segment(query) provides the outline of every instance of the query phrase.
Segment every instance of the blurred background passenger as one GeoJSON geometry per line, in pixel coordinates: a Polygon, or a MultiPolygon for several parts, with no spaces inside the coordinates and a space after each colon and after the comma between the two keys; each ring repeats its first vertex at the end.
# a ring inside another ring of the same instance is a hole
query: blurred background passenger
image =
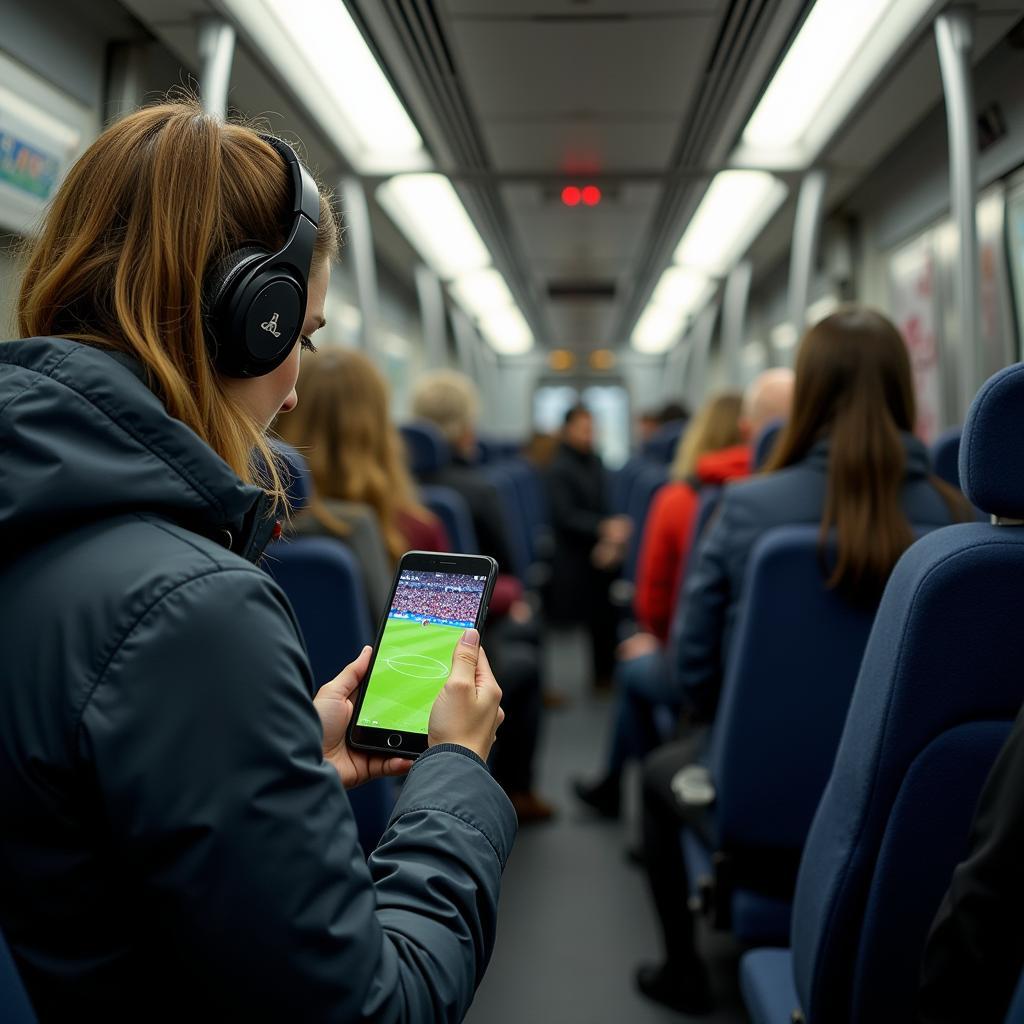
{"type": "Polygon", "coordinates": [[[607,490],[604,466],[594,450],[594,426],[592,414],[584,405],[575,405],[566,412],[559,449],[548,470],[547,478],[554,540],[552,577],[547,596],[548,620],[555,625],[585,625],[590,634],[595,687],[604,688],[611,685],[617,634],[617,615],[608,593],[616,569],[621,565],[631,530],[630,519],[607,514],[607,490]]]}
{"type": "Polygon", "coordinates": [[[639,631],[618,646],[615,679],[617,700],[604,776],[592,786],[578,780],[574,788],[580,799],[606,818],[619,816],[622,773],[628,761],[643,757],[661,742],[654,720],[654,709],[660,702],[678,706],[678,698],[669,687],[663,649],[667,639],[674,601],[696,517],[699,487],[704,483],[718,484],[749,472],[750,455],[741,424],[742,399],[739,394],[725,393],[709,400],[681,438],[667,485],[656,494],[644,530],[636,581],[635,610],[639,631]]]}
{"type": "MultiPolygon", "coordinates": [[[[746,565],[755,542],[772,527],[801,523],[820,523],[825,584],[858,605],[876,605],[895,562],[914,539],[914,527],[939,527],[971,516],[960,494],[932,474],[927,449],[913,434],[915,402],[907,348],[895,326],[879,312],[850,306],[819,322],[805,333],[798,353],[792,413],[763,476],[730,486],[687,575],[674,681],[690,723],[707,723],[713,718],[739,608],[746,565]],[[834,537],[835,553],[826,555],[825,544],[834,537]]],[[[698,760],[704,732],[697,730],[652,754],[645,763],[643,786],[644,862],[661,929],[666,959],[659,965],[640,967],[636,980],[643,994],[682,1011],[699,1012],[711,1005],[707,974],[696,949],[686,873],[678,840],[682,823],[708,834],[707,808],[683,805],[672,786],[677,774],[698,760]]],[[[780,873],[791,877],[796,865],[779,865],[780,873]]]]}
{"type": "MultiPolygon", "coordinates": [[[[309,510],[295,519],[300,533],[314,528],[327,533],[334,532],[330,516],[339,512],[337,503],[357,503],[373,510],[382,530],[391,561],[388,583],[401,555],[407,550],[448,551],[452,547],[441,522],[421,504],[405,460],[402,438],[390,418],[390,397],[385,377],[365,354],[351,349],[336,349],[308,356],[302,365],[298,387],[303,397],[295,412],[280,423],[281,436],[307,457],[313,479],[314,499],[309,510]]],[[[494,776],[506,790],[523,824],[550,818],[554,809],[534,793],[534,764],[541,722],[540,657],[536,645],[523,636],[521,628],[507,619],[508,606],[492,608],[484,643],[503,682],[503,703],[508,717],[490,758],[494,776]]]]}
{"type": "Polygon", "coordinates": [[[690,416],[687,406],[679,400],[671,400],[658,407],[651,408],[639,414],[637,418],[637,437],[640,447],[661,427],[669,423],[689,420],[690,416]]]}

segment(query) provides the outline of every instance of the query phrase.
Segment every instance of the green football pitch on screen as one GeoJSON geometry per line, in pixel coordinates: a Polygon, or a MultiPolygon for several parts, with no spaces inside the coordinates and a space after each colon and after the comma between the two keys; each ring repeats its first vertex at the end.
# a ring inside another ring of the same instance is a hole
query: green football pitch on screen
{"type": "Polygon", "coordinates": [[[464,628],[393,618],[388,618],[358,722],[360,726],[426,734],[431,707],[449,675],[455,647],[465,632],[464,628]]]}

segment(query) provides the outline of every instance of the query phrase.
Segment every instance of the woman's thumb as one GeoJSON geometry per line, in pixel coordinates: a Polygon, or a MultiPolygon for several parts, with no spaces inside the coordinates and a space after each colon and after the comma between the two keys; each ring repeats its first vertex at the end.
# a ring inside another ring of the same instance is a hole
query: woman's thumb
{"type": "Polygon", "coordinates": [[[474,627],[465,631],[453,654],[451,678],[461,681],[475,681],[476,667],[480,649],[480,639],[478,631],[474,627]]]}

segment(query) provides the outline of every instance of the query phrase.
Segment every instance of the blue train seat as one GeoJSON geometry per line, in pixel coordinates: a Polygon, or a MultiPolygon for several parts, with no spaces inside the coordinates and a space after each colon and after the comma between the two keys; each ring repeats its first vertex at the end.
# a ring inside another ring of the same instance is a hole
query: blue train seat
{"type": "Polygon", "coordinates": [[[643,445],[642,454],[648,460],[663,465],[669,465],[673,460],[680,440],[685,430],[688,420],[674,420],[660,426],[643,445]]]}
{"type": "Polygon", "coordinates": [[[933,444],[931,450],[931,456],[935,474],[951,485],[959,489],[961,487],[958,467],[958,463],[962,432],[962,427],[956,426],[945,430],[933,444]]]}
{"type": "Polygon", "coordinates": [[[446,467],[451,460],[451,450],[446,440],[434,424],[423,420],[402,425],[400,429],[406,449],[409,469],[417,479],[446,467]]]}
{"type": "Polygon", "coordinates": [[[273,438],[270,442],[271,446],[284,466],[286,473],[285,482],[289,505],[293,513],[301,511],[308,506],[312,493],[312,483],[310,470],[306,459],[297,449],[278,438],[273,438]]]}
{"type": "Polygon", "coordinates": [[[0,933],[0,1019],[7,1024],[35,1024],[37,1019],[32,1007],[10,951],[2,933],[0,933]]]}
{"type": "Polygon", "coordinates": [[[456,552],[470,554],[479,554],[479,547],[469,507],[461,494],[451,488],[439,485],[420,486],[419,492],[424,505],[440,519],[456,552]]]}
{"type": "MultiPolygon", "coordinates": [[[[364,645],[374,643],[374,631],[369,619],[361,575],[354,557],[340,541],[322,537],[299,537],[274,543],[266,559],[267,568],[281,586],[295,611],[306,646],[316,687],[328,681],[357,656],[364,645]]],[[[386,829],[395,796],[394,783],[383,779],[367,783],[348,794],[358,826],[360,842],[367,855],[374,849],[386,829]]]]}
{"type": "Polygon", "coordinates": [[[667,471],[664,466],[652,464],[644,467],[634,479],[627,504],[626,513],[633,521],[633,529],[622,574],[623,578],[630,581],[634,580],[646,518],[655,494],[668,481],[667,471]]]}
{"type": "Polygon", "coordinates": [[[530,544],[527,527],[521,512],[522,507],[518,490],[511,474],[501,464],[486,464],[480,467],[480,473],[497,490],[504,513],[504,522],[506,535],[510,546],[513,566],[501,567],[503,571],[512,573],[522,581],[526,580],[531,561],[530,544]]]}
{"type": "Polygon", "coordinates": [[[619,469],[608,475],[608,497],[609,509],[612,514],[627,514],[629,497],[633,483],[642,470],[650,466],[651,461],[637,454],[629,458],[619,469]]]}
{"type": "Polygon", "coordinates": [[[1024,1024],[1024,973],[1022,973],[1020,981],[1016,989],[1005,1019],[1004,1024],[1024,1024]]]}
{"type": "Polygon", "coordinates": [[[762,470],[767,463],[786,423],[783,419],[774,419],[766,424],[754,439],[752,447],[753,454],[752,461],[752,471],[757,472],[762,470]]]}
{"type": "Polygon", "coordinates": [[[810,1024],[875,1024],[913,1019],[921,955],[926,936],[956,865],[966,854],[969,829],[980,790],[1024,700],[1024,632],[1018,627],[1024,558],[1024,450],[1019,442],[1024,412],[1024,363],[996,373],[978,392],[964,428],[959,467],[966,495],[979,507],[998,517],[997,524],[971,523],[944,528],[924,536],[901,558],[888,584],[869,639],[832,772],[809,832],[797,881],[790,950],[770,957],[759,950],[747,955],[742,966],[743,986],[755,1024],[785,1024],[798,1005],[810,1024]]]}
{"type": "MultiPolygon", "coordinates": [[[[875,610],[855,607],[827,587],[821,569],[818,526],[796,525],[771,530],[757,542],[751,554],[733,648],[710,741],[709,764],[716,792],[713,819],[719,857],[749,862],[768,857],[797,862],[822,792],[829,777],[875,610]]],[[[744,942],[788,942],[788,902],[744,887],[738,887],[720,894],[734,934],[744,942]]]]}

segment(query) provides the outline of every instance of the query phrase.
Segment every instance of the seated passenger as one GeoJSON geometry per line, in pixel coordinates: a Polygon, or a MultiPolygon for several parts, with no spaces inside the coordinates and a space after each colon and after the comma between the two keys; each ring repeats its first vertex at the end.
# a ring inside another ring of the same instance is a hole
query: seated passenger
{"type": "MultiPolygon", "coordinates": [[[[824,569],[826,584],[859,604],[876,605],[895,562],[914,539],[914,527],[935,528],[970,516],[963,497],[932,474],[926,448],[913,434],[915,403],[908,353],[899,332],[887,318],[869,309],[848,307],[819,322],[805,334],[798,354],[792,414],[763,476],[729,486],[688,573],[675,673],[684,713],[691,723],[709,722],[714,714],[740,603],[745,566],[756,541],[771,528],[796,523],[820,523],[822,540],[835,537],[836,555],[824,569]]],[[[645,995],[681,1010],[697,1013],[710,1007],[707,974],[697,952],[678,833],[684,822],[705,835],[707,814],[683,804],[672,787],[678,773],[699,758],[703,734],[696,730],[653,753],[645,763],[643,790],[644,861],[664,940],[665,960],[660,966],[640,968],[636,981],[645,995]]]]}
{"type": "Polygon", "coordinates": [[[788,414],[792,385],[790,371],[770,371],[758,377],[743,397],[729,392],[710,399],[681,438],[670,473],[670,481],[654,498],[642,538],[634,604],[639,631],[618,646],[615,680],[617,698],[611,742],[604,777],[591,786],[578,781],[574,786],[578,797],[605,817],[619,816],[622,773],[628,761],[644,757],[661,742],[653,715],[658,704],[680,705],[678,694],[670,685],[665,653],[674,607],[689,555],[703,486],[716,486],[749,474],[751,457],[748,441],[769,421],[788,414]]]}
{"type": "Polygon", "coordinates": [[[1024,886],[1020,871],[1024,856],[1024,715],[1022,711],[986,782],[977,807],[972,827],[969,854],[955,870],[949,889],[938,912],[925,948],[919,999],[919,1024],[955,1024],[968,1020],[982,1024],[1003,1024],[1024,966],[1024,886]]]}
{"type": "Polygon", "coordinates": [[[517,827],[511,804],[484,766],[501,716],[500,691],[472,629],[457,646],[452,672],[430,717],[428,749],[415,763],[357,753],[345,744],[354,693],[367,670],[369,648],[317,693],[295,619],[279,586],[257,566],[285,493],[265,432],[276,415],[294,408],[301,350],[320,326],[338,230],[329,200],[308,184],[295,196],[288,147],[183,102],[144,108],[117,121],[94,141],[60,184],[29,257],[17,307],[20,340],[0,344],[0,521],[7,540],[0,558],[0,820],[0,923],[40,1020],[206,1019],[423,1021],[464,1015],[493,949],[500,875],[517,827]],[[226,264],[280,251],[297,223],[297,202],[319,213],[319,224],[289,265],[291,305],[270,316],[258,298],[238,320],[217,313],[226,264]],[[409,773],[382,846],[365,863],[344,786],[409,773]],[[252,345],[252,324],[277,323],[277,349],[252,345]]]}
{"type": "MultiPolygon", "coordinates": [[[[280,425],[281,436],[306,456],[314,482],[314,501],[298,522],[299,529],[307,529],[311,517],[324,532],[334,532],[330,519],[338,501],[359,502],[376,512],[394,569],[405,550],[449,551],[451,545],[441,522],[419,503],[414,484],[405,463],[401,437],[389,416],[389,395],[385,378],[365,354],[349,349],[332,349],[304,359],[298,386],[303,399],[296,412],[285,418],[280,425]]],[[[508,604],[502,607],[492,600],[487,639],[488,650],[502,679],[508,722],[492,754],[493,775],[508,793],[522,824],[549,819],[554,810],[534,793],[534,765],[541,719],[540,656],[535,645],[522,638],[519,626],[507,620],[508,604]]],[[[516,584],[515,596],[522,592],[516,584]]]]}

